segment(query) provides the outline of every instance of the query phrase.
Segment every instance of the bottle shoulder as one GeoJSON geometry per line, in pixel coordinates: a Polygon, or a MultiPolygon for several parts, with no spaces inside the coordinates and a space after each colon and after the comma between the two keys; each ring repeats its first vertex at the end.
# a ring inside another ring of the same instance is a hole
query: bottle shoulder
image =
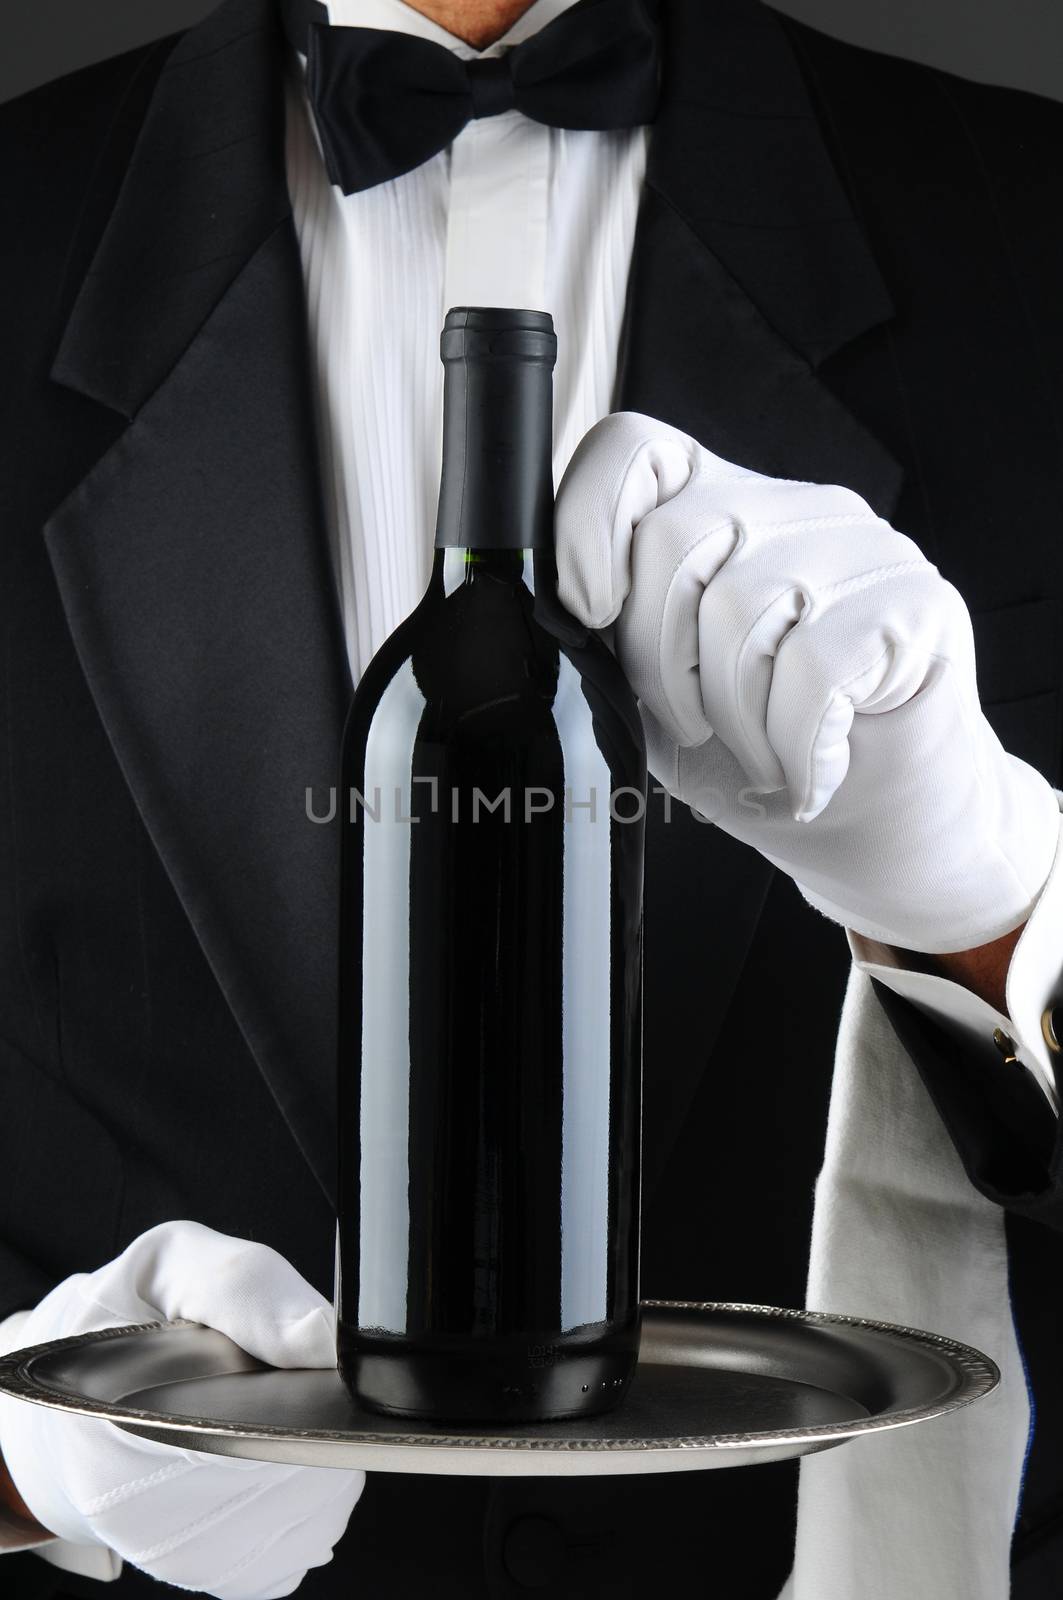
{"type": "Polygon", "coordinates": [[[613,655],[601,639],[560,610],[556,602],[545,605],[528,590],[516,593],[512,586],[470,585],[468,591],[428,595],[375,654],[355,692],[344,741],[344,763],[357,762],[371,731],[385,720],[395,733],[404,726],[407,738],[461,742],[496,737],[537,739],[573,725],[574,704],[585,703],[596,729],[599,723],[611,749],[622,754],[627,766],[644,759],[642,728],[636,701],[613,655]]]}

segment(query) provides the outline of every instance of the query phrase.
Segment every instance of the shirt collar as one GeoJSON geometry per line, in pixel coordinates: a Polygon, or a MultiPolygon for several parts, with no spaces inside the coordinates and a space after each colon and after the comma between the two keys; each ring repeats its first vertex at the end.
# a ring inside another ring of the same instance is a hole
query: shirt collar
{"type": "Polygon", "coordinates": [[[363,27],[402,32],[437,43],[466,58],[494,55],[529,38],[573,5],[577,0],[536,0],[502,37],[483,52],[477,51],[402,0],[327,0],[330,25],[363,27]]]}

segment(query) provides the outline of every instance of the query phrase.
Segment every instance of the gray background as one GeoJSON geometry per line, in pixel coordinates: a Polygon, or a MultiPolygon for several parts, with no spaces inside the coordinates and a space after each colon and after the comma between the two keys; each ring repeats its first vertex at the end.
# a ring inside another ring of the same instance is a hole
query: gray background
{"type": "MultiPolygon", "coordinates": [[[[1028,89],[1063,100],[1063,3],[1059,0],[774,0],[778,8],[840,38],[871,48],[920,60],[975,79],[1028,89]]],[[[0,0],[5,11],[0,58],[0,101],[62,74],[191,24],[214,8],[215,0],[0,0]]]]}

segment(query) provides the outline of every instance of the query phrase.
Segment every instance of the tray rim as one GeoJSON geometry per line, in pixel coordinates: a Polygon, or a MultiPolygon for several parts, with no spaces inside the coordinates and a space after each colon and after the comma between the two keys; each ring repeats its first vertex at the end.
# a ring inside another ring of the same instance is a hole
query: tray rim
{"type": "Polygon", "coordinates": [[[607,1453],[747,1450],[797,1444],[812,1450],[948,1415],[985,1397],[999,1385],[1001,1374],[996,1362],[983,1352],[947,1336],[871,1318],[747,1303],[649,1299],[639,1302],[642,1309],[753,1316],[766,1322],[788,1322],[805,1326],[865,1330],[932,1353],[945,1360],[955,1374],[955,1390],[936,1401],[836,1423],[712,1435],[609,1438],[548,1438],[529,1433],[498,1434],[349,1432],[342,1430],[240,1424],[232,1421],[149,1411],[117,1402],[99,1401],[51,1386],[32,1374],[33,1364],[47,1357],[128,1335],[207,1326],[189,1319],[161,1319],[90,1331],[22,1348],[0,1357],[0,1395],[126,1426],[132,1430],[279,1442],[285,1439],[384,1450],[514,1451],[534,1453],[607,1453]]]}

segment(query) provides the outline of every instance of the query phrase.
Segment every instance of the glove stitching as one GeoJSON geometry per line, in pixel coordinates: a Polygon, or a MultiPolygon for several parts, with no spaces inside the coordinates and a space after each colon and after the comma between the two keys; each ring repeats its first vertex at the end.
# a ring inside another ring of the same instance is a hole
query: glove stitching
{"type": "Polygon", "coordinates": [[[317,1505],[296,1522],[273,1530],[261,1539],[255,1547],[222,1573],[212,1577],[211,1582],[217,1587],[229,1581],[247,1567],[252,1564],[271,1548],[319,1516],[349,1491],[350,1485],[345,1481],[337,1492],[317,1505]]]}
{"type": "Polygon", "coordinates": [[[279,1481],[285,1481],[302,1469],[295,1467],[284,1473],[283,1479],[263,1479],[214,1506],[202,1516],[167,1538],[140,1551],[126,1554],[126,1559],[140,1567],[147,1561],[156,1561],[172,1553],[197,1535],[229,1517],[262,1496],[279,1481]]]}
{"type": "Polygon", "coordinates": [[[195,1464],[184,1461],[163,1464],[152,1473],[120,1485],[84,1503],[80,1508],[82,1515],[92,1517],[111,1507],[132,1499],[152,1487],[184,1475],[193,1470],[195,1464]]]}
{"type": "MultiPolygon", "coordinates": [[[[873,524],[883,524],[883,519],[871,514],[864,516],[852,513],[836,513],[817,517],[776,520],[760,523],[757,518],[745,519],[753,526],[758,526],[766,530],[784,532],[798,532],[810,529],[837,527],[862,527],[873,524]]],[[[930,565],[924,560],[923,565],[930,565]]]]}
{"type": "Polygon", "coordinates": [[[900,576],[913,571],[935,571],[932,565],[924,560],[918,560],[885,565],[846,579],[823,585],[816,592],[821,596],[837,596],[852,592],[860,592],[882,579],[900,576]]]}

